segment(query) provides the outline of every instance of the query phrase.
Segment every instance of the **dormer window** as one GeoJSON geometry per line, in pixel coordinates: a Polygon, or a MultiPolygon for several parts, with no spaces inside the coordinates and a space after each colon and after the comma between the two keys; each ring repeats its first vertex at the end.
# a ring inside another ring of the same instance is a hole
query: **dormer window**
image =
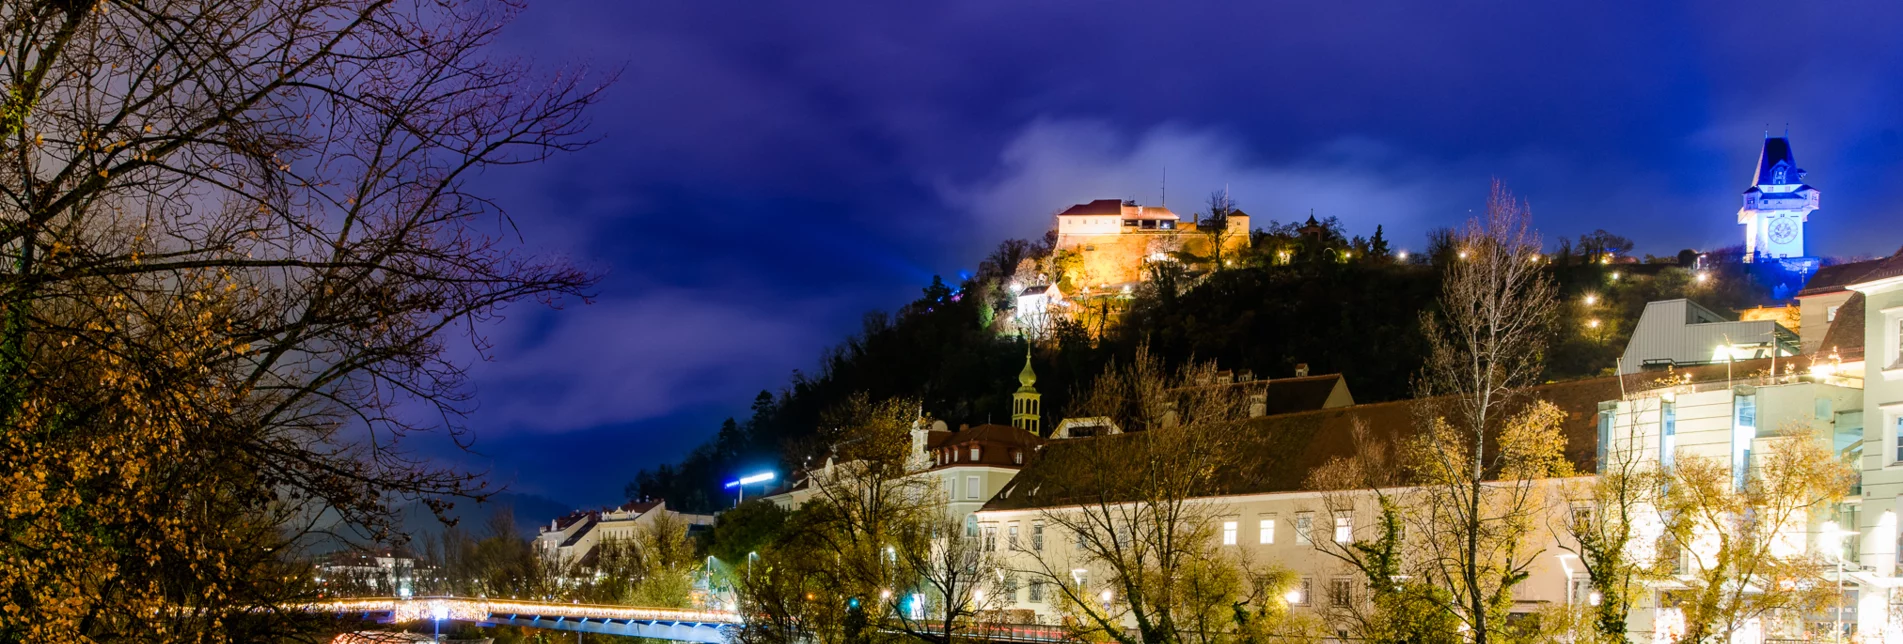
{"type": "Polygon", "coordinates": [[[1779,163],[1773,170],[1773,184],[1782,185],[1789,183],[1786,181],[1787,175],[1787,167],[1779,163]]]}
{"type": "Polygon", "coordinates": [[[981,447],[975,444],[970,447],[970,460],[973,462],[978,462],[981,458],[981,447]]]}
{"type": "Polygon", "coordinates": [[[1019,465],[1023,464],[1023,454],[1021,450],[1014,450],[1012,453],[1012,457],[1013,463],[1019,465]]]}

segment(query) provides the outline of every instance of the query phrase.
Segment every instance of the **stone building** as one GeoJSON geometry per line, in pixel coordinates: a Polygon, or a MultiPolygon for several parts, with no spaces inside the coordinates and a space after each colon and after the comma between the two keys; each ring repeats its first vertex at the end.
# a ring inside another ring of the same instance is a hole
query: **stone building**
{"type": "Polygon", "coordinates": [[[1231,212],[1220,230],[1213,230],[1195,221],[1183,222],[1179,215],[1163,206],[1144,206],[1116,199],[1100,199],[1070,207],[1056,215],[1057,251],[1075,254],[1079,260],[1070,277],[1080,293],[1083,288],[1101,289],[1142,281],[1144,266],[1150,262],[1171,260],[1174,253],[1183,252],[1206,258],[1227,257],[1244,251],[1250,242],[1250,217],[1242,211],[1231,212]]]}

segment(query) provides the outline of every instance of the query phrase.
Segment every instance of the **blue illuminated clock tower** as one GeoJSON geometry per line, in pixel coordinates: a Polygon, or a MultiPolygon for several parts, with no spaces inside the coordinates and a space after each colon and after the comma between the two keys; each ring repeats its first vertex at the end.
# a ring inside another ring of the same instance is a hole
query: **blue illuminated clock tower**
{"type": "Polygon", "coordinates": [[[1804,227],[1810,213],[1819,208],[1819,190],[1802,183],[1805,172],[1796,166],[1788,138],[1766,136],[1751,186],[1743,192],[1743,206],[1738,213],[1738,223],[1746,227],[1745,261],[1779,261],[1799,270],[1813,261],[1805,254],[1804,227]]]}

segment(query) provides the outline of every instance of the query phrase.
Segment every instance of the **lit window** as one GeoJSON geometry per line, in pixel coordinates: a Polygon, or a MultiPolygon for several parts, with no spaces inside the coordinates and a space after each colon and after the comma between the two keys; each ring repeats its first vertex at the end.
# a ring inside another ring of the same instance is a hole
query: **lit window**
{"type": "Polygon", "coordinates": [[[1659,449],[1660,453],[1659,460],[1662,467],[1670,468],[1675,460],[1676,438],[1676,403],[1672,401],[1663,401],[1661,407],[1661,424],[1659,449]]]}
{"type": "Polygon", "coordinates": [[[1238,521],[1224,521],[1222,525],[1222,541],[1223,545],[1236,545],[1238,541],[1238,521]]]}
{"type": "Polygon", "coordinates": [[[1273,544],[1275,531],[1275,519],[1271,517],[1259,519],[1259,543],[1264,544],[1273,544]]]}
{"type": "Polygon", "coordinates": [[[1353,513],[1350,511],[1340,511],[1335,514],[1334,542],[1339,543],[1350,543],[1353,539],[1352,531],[1353,525],[1353,513]]]}
{"type": "Polygon", "coordinates": [[[1312,544],[1313,512],[1302,512],[1296,514],[1294,527],[1296,539],[1298,544],[1307,545],[1312,544]]]}

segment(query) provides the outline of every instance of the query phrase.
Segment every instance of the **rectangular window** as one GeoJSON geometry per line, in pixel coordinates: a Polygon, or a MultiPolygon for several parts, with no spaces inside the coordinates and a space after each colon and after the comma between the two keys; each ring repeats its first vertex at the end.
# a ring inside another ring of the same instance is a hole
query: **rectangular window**
{"type": "Polygon", "coordinates": [[[1044,526],[1040,523],[1035,523],[1032,527],[1031,539],[1033,551],[1041,552],[1043,548],[1044,536],[1044,526]]]}
{"type": "Polygon", "coordinates": [[[1222,545],[1237,545],[1238,541],[1238,522],[1232,520],[1222,522],[1222,545]]]}
{"type": "Polygon", "coordinates": [[[1903,463],[1903,415],[1899,415],[1894,421],[1894,425],[1893,436],[1896,436],[1898,445],[1896,462],[1903,463]]]}
{"type": "Polygon", "coordinates": [[[1309,605],[1310,598],[1312,591],[1312,578],[1303,577],[1298,583],[1296,587],[1285,596],[1288,604],[1296,606],[1305,606],[1309,605]]]}
{"type": "Polygon", "coordinates": [[[1353,513],[1349,511],[1336,511],[1334,518],[1334,542],[1339,543],[1349,543],[1353,541],[1353,513]]]}
{"type": "Polygon", "coordinates": [[[969,500],[975,500],[980,498],[980,492],[979,477],[975,476],[968,476],[966,479],[966,493],[965,498],[969,500]]]}
{"type": "Polygon", "coordinates": [[[1734,423],[1732,439],[1732,464],[1735,489],[1743,489],[1749,476],[1751,444],[1757,436],[1756,425],[1756,394],[1736,394],[1734,398],[1734,423]]]}
{"type": "Polygon", "coordinates": [[[983,527],[983,551],[997,551],[997,528],[994,524],[983,527]]]}
{"type": "Polygon", "coordinates": [[[1028,597],[1030,603],[1043,603],[1044,599],[1044,593],[1043,582],[1037,581],[1029,584],[1028,597]]]}
{"type": "Polygon", "coordinates": [[[1273,544],[1275,531],[1275,519],[1271,517],[1259,519],[1259,543],[1264,544],[1273,544]]]}
{"type": "Polygon", "coordinates": [[[1353,583],[1351,578],[1337,578],[1332,580],[1330,592],[1331,604],[1336,607],[1346,607],[1351,606],[1353,590],[1353,583]]]}
{"type": "Polygon", "coordinates": [[[1675,460],[1676,440],[1676,401],[1661,401],[1661,428],[1660,432],[1659,459],[1661,466],[1669,469],[1675,460]]]}
{"type": "Polygon", "coordinates": [[[1602,468],[1607,460],[1607,455],[1611,447],[1613,425],[1616,417],[1617,402],[1601,402],[1598,407],[1598,412],[1596,422],[1597,432],[1596,465],[1602,468]]]}
{"type": "Polygon", "coordinates": [[[1008,548],[1015,551],[1020,549],[1019,532],[1019,523],[1013,522],[1007,526],[1007,540],[1008,548]]]}
{"type": "Polygon", "coordinates": [[[1308,545],[1312,544],[1313,512],[1302,512],[1296,514],[1294,527],[1297,544],[1308,545]]]}
{"type": "Polygon", "coordinates": [[[977,462],[981,460],[981,448],[977,445],[972,445],[970,449],[970,460],[973,462],[977,462]]]}

